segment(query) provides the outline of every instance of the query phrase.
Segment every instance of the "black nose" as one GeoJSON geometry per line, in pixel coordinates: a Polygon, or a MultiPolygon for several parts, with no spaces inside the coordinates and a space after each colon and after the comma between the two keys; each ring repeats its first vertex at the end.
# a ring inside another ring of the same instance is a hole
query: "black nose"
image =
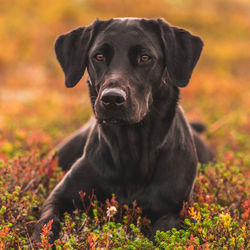
{"type": "Polygon", "coordinates": [[[119,88],[106,88],[108,89],[104,89],[101,95],[101,100],[102,102],[105,107],[117,107],[123,105],[126,100],[126,95],[125,91],[119,88]]]}

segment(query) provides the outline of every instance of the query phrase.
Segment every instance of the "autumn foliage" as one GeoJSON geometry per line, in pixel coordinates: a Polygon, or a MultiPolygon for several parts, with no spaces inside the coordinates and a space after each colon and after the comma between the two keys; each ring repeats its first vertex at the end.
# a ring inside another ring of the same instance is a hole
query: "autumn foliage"
{"type": "MultiPolygon", "coordinates": [[[[0,13],[0,203],[0,249],[26,249],[35,223],[39,218],[41,206],[52,189],[64,175],[51,151],[56,144],[87,121],[91,113],[85,78],[74,89],[65,89],[63,74],[56,61],[53,49],[54,42],[57,36],[78,26],[89,24],[97,17],[101,19],[123,16],[154,17],[163,17],[172,24],[186,28],[201,36],[205,44],[204,50],[188,86],[181,90],[181,103],[189,120],[202,121],[207,127],[204,137],[217,154],[217,163],[200,167],[195,185],[193,201],[183,204],[182,217],[183,229],[157,233],[154,242],[147,238],[151,229],[150,221],[143,216],[143,212],[134,202],[132,206],[121,204],[115,199],[115,194],[111,194],[105,204],[100,204],[93,193],[90,198],[92,202],[83,211],[78,209],[72,214],[65,213],[60,237],[55,243],[56,249],[216,249],[250,249],[249,241],[250,229],[249,171],[250,163],[250,43],[249,0],[215,0],[211,1],[195,0],[184,1],[156,0],[77,0],[71,1],[61,0],[47,1],[28,0],[18,1],[1,0],[0,13]]],[[[34,249],[51,249],[51,222],[43,227],[42,242],[33,245],[34,249]]],[[[84,200],[85,192],[78,194],[84,200]]]]}

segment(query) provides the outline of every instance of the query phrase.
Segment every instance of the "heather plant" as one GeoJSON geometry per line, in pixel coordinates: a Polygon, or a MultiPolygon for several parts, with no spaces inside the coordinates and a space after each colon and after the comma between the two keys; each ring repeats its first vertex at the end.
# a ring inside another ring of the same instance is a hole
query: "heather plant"
{"type": "MultiPolygon", "coordinates": [[[[79,192],[84,210],[76,208],[73,214],[65,213],[61,226],[62,231],[59,238],[54,244],[57,249],[95,249],[99,248],[114,249],[205,249],[209,248],[216,249],[220,248],[231,249],[247,249],[249,245],[249,219],[250,203],[248,199],[248,187],[239,168],[247,159],[241,155],[229,155],[227,161],[200,168],[195,186],[193,201],[183,204],[182,216],[183,220],[181,230],[174,230],[166,232],[157,232],[154,242],[147,238],[151,230],[150,221],[144,217],[141,209],[134,203],[130,207],[117,201],[114,194],[103,204],[98,201],[94,193],[89,198],[90,202],[85,204],[85,192],[79,192]],[[230,175],[234,177],[227,179],[230,175]]],[[[1,201],[0,218],[1,222],[0,233],[0,245],[2,249],[24,247],[30,236],[32,228],[39,216],[39,210],[47,195],[63,175],[62,171],[58,168],[56,159],[48,159],[33,153],[26,156],[19,157],[8,161],[1,161],[1,179],[0,183],[1,201]]],[[[49,240],[52,235],[51,228],[52,220],[46,225],[44,225],[40,243],[34,243],[34,249],[51,249],[52,245],[49,240]]]]}

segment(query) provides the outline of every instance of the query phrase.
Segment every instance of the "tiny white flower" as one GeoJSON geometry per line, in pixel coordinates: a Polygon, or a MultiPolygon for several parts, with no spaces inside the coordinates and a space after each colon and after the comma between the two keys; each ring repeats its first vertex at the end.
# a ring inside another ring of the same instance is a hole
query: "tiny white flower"
{"type": "Polygon", "coordinates": [[[117,210],[115,206],[110,206],[112,207],[107,208],[107,217],[111,218],[112,217],[116,214],[117,210]]]}

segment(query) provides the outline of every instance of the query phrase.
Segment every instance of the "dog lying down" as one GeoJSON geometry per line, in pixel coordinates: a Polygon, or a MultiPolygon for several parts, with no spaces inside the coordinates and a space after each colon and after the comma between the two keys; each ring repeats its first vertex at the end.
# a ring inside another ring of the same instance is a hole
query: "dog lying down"
{"type": "Polygon", "coordinates": [[[55,43],[55,50],[57,58],[65,74],[65,82],[67,87],[74,87],[81,79],[86,68],[88,72],[88,86],[94,117],[81,129],[76,132],[58,147],[59,165],[64,169],[69,171],[51,193],[42,207],[41,217],[35,227],[32,240],[40,241],[40,234],[43,225],[53,218],[53,236],[52,241],[59,237],[60,225],[60,219],[65,211],[70,211],[74,209],[73,202],[81,207],[79,191],[90,193],[94,189],[99,201],[105,201],[113,192],[121,203],[131,204],[135,200],[142,207],[144,215],[151,219],[153,227],[152,236],[158,230],[166,231],[174,227],[179,228],[179,216],[183,202],[189,199],[191,195],[196,175],[198,161],[205,164],[213,159],[213,154],[209,148],[198,135],[203,128],[198,124],[189,124],[178,102],[180,87],[185,87],[189,82],[193,70],[200,56],[204,44],[201,39],[185,30],[170,25],[162,19],[115,18],[104,21],[97,20],[88,26],[79,28],[60,36],[55,43]]]}

